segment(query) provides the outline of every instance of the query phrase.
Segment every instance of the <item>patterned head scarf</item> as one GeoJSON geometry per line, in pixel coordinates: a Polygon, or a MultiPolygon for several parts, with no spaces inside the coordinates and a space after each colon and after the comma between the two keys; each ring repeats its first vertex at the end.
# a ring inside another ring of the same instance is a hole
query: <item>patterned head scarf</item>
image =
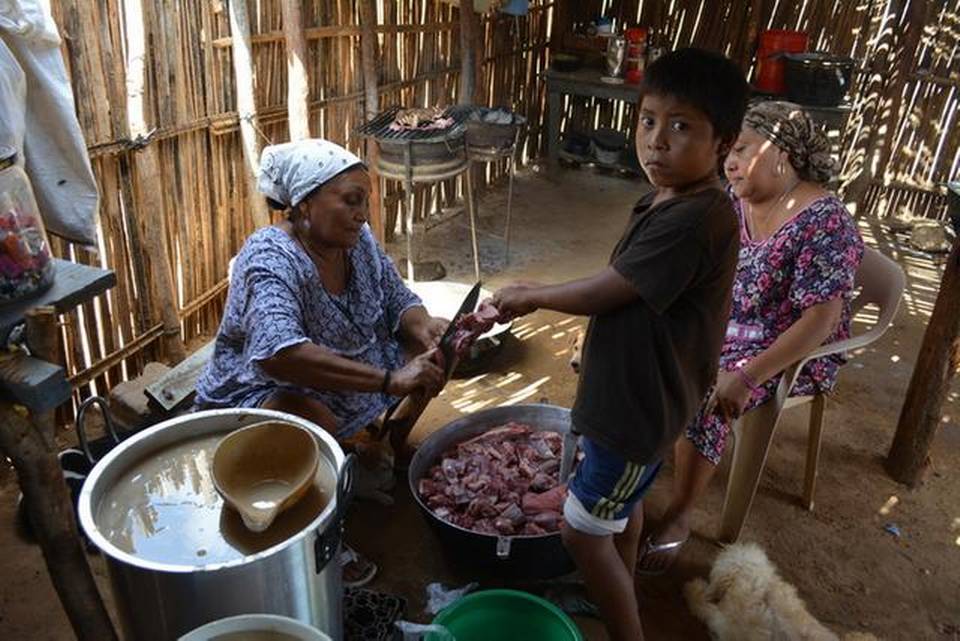
{"type": "Polygon", "coordinates": [[[344,172],[357,166],[363,166],[361,159],[337,144],[322,139],[308,139],[299,141],[266,146],[261,153],[258,188],[266,197],[288,208],[292,208],[300,203],[314,190],[344,172]]]}
{"type": "Polygon", "coordinates": [[[828,139],[799,105],[783,101],[765,101],[752,106],[745,115],[744,124],[772,142],[776,146],[788,154],[789,160],[801,179],[820,184],[828,184],[837,174],[838,168],[836,160],[830,155],[828,139]]]}

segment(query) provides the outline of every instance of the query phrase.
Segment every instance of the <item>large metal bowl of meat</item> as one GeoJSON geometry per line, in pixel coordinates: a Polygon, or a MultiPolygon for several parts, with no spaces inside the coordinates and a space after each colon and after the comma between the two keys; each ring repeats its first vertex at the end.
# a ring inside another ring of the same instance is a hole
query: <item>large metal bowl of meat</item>
{"type": "Polygon", "coordinates": [[[455,420],[430,435],[416,451],[409,468],[409,487],[426,518],[435,529],[448,556],[456,564],[485,570],[498,576],[524,579],[551,578],[573,571],[573,564],[561,541],[557,507],[537,508],[535,499],[551,494],[556,497],[563,437],[570,432],[570,413],[568,409],[550,405],[534,404],[489,409],[455,420]],[[517,451],[509,475],[502,475],[501,456],[517,451]],[[515,470],[518,460],[526,469],[519,473],[515,470]],[[503,445],[512,440],[513,446],[503,445]]]}

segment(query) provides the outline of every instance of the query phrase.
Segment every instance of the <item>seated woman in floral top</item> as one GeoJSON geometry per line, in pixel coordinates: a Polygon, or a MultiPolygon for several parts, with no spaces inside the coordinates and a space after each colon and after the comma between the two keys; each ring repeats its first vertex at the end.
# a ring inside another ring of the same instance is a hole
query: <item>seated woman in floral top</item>
{"type": "MultiPolygon", "coordinates": [[[[836,173],[826,139],[799,106],[785,102],[763,102],[749,109],[741,132],[724,165],[740,224],[741,244],[730,319],[716,384],[693,423],[675,446],[674,496],[657,531],[643,539],[637,571],[654,575],[667,569],[689,536],[692,510],[706,489],[721,458],[733,420],[774,396],[782,371],[819,346],[849,337],[851,301],[855,276],[863,254],[863,243],[852,218],[841,201],[824,187],[836,173]]],[[[791,393],[799,396],[831,391],[842,357],[830,356],[807,363],[791,393]]]]}

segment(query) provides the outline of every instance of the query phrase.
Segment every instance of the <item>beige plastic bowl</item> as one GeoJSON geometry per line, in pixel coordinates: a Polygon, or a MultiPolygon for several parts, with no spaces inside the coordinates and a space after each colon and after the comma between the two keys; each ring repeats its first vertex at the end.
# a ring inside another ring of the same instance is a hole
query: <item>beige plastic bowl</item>
{"type": "Polygon", "coordinates": [[[295,424],[272,420],[248,426],[230,433],[218,445],[213,458],[212,469],[215,486],[227,504],[239,512],[246,527],[254,532],[262,532],[270,526],[278,514],[301,498],[314,481],[319,462],[319,448],[315,438],[309,431],[295,424]]]}
{"type": "Polygon", "coordinates": [[[331,641],[330,637],[322,632],[306,624],[291,618],[278,615],[262,614],[247,614],[221,619],[207,624],[180,637],[177,641],[331,641]]]}

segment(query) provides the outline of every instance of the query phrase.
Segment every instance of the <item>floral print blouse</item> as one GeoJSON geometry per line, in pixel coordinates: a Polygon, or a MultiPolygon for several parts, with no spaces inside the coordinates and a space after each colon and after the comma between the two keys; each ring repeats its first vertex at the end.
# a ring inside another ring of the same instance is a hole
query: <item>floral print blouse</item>
{"type": "MultiPolygon", "coordinates": [[[[756,241],[750,237],[741,200],[734,198],[734,207],[739,219],[741,245],[736,278],[734,282],[730,324],[721,357],[721,368],[731,370],[765,350],[800,318],[806,309],[839,297],[844,299],[841,319],[835,333],[825,341],[830,343],[850,337],[851,310],[850,303],[853,296],[855,276],[863,255],[864,245],[854,221],[841,201],[836,196],[828,195],[817,199],[789,220],[769,238],[756,241]]],[[[809,362],[800,375],[804,386],[822,392],[829,391],[834,386],[839,365],[844,361],[842,355],[833,355],[809,362]]]]}

